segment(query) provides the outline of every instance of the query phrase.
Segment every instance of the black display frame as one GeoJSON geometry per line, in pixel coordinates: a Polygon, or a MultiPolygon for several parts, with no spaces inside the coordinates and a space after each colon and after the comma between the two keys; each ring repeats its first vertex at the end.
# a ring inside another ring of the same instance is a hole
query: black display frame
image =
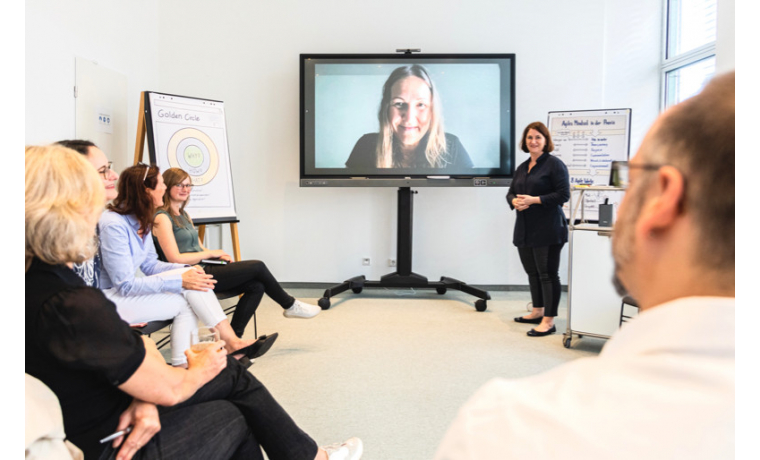
{"type": "Polygon", "coordinates": [[[515,81],[516,55],[511,53],[423,54],[400,53],[396,54],[300,54],[300,187],[468,187],[509,186],[515,169],[515,81]],[[499,168],[475,168],[469,173],[447,175],[425,174],[415,171],[394,169],[387,174],[357,173],[335,168],[320,168],[317,172],[315,167],[314,86],[314,65],[338,63],[378,63],[403,65],[410,61],[421,61],[432,64],[447,63],[496,63],[507,76],[502,75],[500,83],[501,111],[500,127],[499,156],[501,164],[499,168]]]}

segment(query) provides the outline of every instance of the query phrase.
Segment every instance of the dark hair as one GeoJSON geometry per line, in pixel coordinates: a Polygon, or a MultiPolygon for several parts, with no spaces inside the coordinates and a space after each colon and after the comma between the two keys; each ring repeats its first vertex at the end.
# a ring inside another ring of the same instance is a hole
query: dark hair
{"type": "Polygon", "coordinates": [[[144,235],[151,230],[155,211],[153,199],[146,188],[155,189],[158,181],[159,169],[154,165],[139,164],[126,168],[119,177],[118,186],[118,195],[107,208],[112,211],[122,215],[134,215],[140,225],[140,230],[144,235]]]}
{"type": "Polygon", "coordinates": [[[74,150],[83,155],[88,155],[90,147],[98,148],[93,142],[86,140],[63,140],[58,142],[55,144],[74,150]]]}
{"type": "Polygon", "coordinates": [[[528,132],[532,129],[538,131],[544,138],[545,136],[546,142],[543,151],[544,153],[548,153],[554,151],[554,145],[549,131],[547,127],[540,121],[535,121],[537,122],[530,123],[523,131],[520,143],[520,147],[523,152],[529,153],[526,143],[526,139],[528,132]]]}
{"type": "Polygon", "coordinates": [[[716,270],[735,270],[735,71],[714,78],[699,94],[668,110],[652,135],[653,147],[645,160],[672,165],[683,174],[685,182],[684,211],[693,213],[696,230],[700,236],[700,241],[709,242],[709,247],[698,251],[697,256],[702,264],[716,270]]]}

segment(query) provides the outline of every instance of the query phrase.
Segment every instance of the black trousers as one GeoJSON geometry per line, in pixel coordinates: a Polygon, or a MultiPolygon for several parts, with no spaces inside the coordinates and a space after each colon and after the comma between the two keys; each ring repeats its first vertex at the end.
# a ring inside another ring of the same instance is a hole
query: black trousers
{"type": "MultiPolygon", "coordinates": [[[[227,367],[216,377],[183,403],[170,407],[159,407],[161,430],[135,454],[134,459],[179,459],[244,459],[263,460],[262,448],[270,459],[290,460],[297,459],[311,460],[316,456],[318,447],[315,441],[302,431],[262,384],[233,358],[228,357],[227,367]]],[[[117,452],[108,443],[100,459],[114,459],[117,452]]]]}
{"type": "Polygon", "coordinates": [[[217,282],[215,292],[229,292],[233,295],[243,294],[232,317],[230,324],[236,334],[240,338],[259,305],[264,293],[284,308],[289,308],[296,301],[280,285],[263,262],[256,260],[245,260],[247,261],[234,262],[223,265],[207,264],[204,268],[205,273],[213,275],[217,282]]]}
{"type": "Polygon", "coordinates": [[[523,266],[528,276],[532,302],[534,308],[544,308],[544,316],[556,318],[561,294],[561,286],[558,271],[561,251],[564,243],[555,245],[540,247],[518,247],[519,255],[523,266]]]}

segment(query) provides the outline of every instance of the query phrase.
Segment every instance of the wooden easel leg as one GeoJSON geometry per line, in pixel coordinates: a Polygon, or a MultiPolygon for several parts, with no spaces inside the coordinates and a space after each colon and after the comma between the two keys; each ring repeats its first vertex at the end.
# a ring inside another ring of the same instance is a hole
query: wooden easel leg
{"type": "MultiPolygon", "coordinates": [[[[233,255],[234,261],[241,261],[241,257],[239,241],[239,236],[237,223],[232,222],[230,225],[231,234],[233,249],[233,255]]],[[[198,233],[199,237],[202,242],[204,241],[206,226],[202,224],[197,226],[198,233]]]]}
{"type": "Polygon", "coordinates": [[[230,223],[231,235],[232,235],[233,255],[235,261],[241,261],[241,256],[239,242],[239,236],[238,232],[237,223],[232,222],[234,223],[230,223]]]}
{"type": "Polygon", "coordinates": [[[144,145],[147,134],[145,111],[145,92],[141,92],[140,95],[139,110],[135,148],[135,154],[134,163],[135,165],[142,161],[144,150],[144,145]]]}

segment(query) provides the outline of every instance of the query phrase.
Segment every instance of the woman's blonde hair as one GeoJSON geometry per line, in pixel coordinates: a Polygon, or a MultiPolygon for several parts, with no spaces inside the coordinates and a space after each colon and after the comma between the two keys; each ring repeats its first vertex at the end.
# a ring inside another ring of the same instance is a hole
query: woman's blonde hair
{"type": "Polygon", "coordinates": [[[25,148],[25,271],[29,269],[32,259],[36,257],[48,264],[80,263],[93,257],[98,245],[94,238],[96,224],[105,203],[105,192],[103,183],[95,169],[84,157],[75,151],[59,145],[41,147],[33,146],[25,148]]]}
{"type": "Polygon", "coordinates": [[[428,140],[425,149],[425,155],[430,167],[437,168],[445,167],[449,162],[447,158],[447,150],[440,99],[426,70],[421,66],[416,64],[397,68],[393,71],[386,81],[383,87],[383,93],[378,114],[380,128],[376,150],[376,167],[381,168],[387,168],[398,167],[394,153],[394,137],[393,128],[389,116],[392,88],[396,82],[411,77],[417,77],[423,80],[429,88],[431,93],[432,116],[427,136],[428,140]]]}
{"type": "MultiPolygon", "coordinates": [[[[166,189],[163,199],[163,205],[158,208],[160,210],[166,211],[169,215],[174,224],[180,227],[184,226],[172,212],[170,202],[171,198],[170,194],[172,187],[182,183],[186,179],[191,176],[181,168],[169,168],[162,173],[166,189]]],[[[182,217],[192,224],[192,221],[189,216],[185,211],[185,207],[189,201],[189,199],[181,203],[179,210],[182,217]]]]}

